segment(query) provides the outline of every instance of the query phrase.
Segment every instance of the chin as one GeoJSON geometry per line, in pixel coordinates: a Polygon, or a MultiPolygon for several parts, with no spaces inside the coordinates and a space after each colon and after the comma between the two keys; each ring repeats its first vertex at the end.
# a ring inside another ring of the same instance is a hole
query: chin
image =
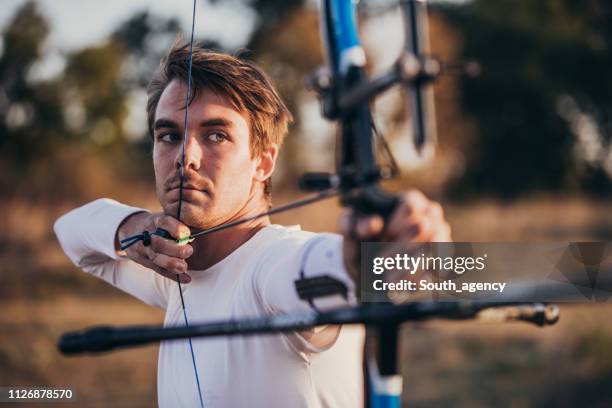
{"type": "MultiPolygon", "coordinates": [[[[205,208],[183,201],[180,216],[180,221],[184,224],[192,228],[204,229],[207,224],[206,216],[208,212],[205,208]]],[[[164,207],[165,214],[177,218],[178,204],[176,202],[164,207]]]]}

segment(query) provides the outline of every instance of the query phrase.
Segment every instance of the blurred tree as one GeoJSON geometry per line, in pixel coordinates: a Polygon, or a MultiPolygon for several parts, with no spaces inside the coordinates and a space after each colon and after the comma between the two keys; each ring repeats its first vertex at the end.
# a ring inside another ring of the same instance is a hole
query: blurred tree
{"type": "Polygon", "coordinates": [[[131,96],[143,92],[160,60],[180,32],[178,21],[174,18],[158,17],[144,11],[135,14],[120,24],[105,42],[82,49],[68,55],[63,81],[66,93],[69,97],[74,111],[81,113],[71,116],[72,122],[68,124],[71,130],[79,134],[81,140],[94,146],[120,169],[123,181],[135,181],[144,177],[151,177],[150,166],[150,140],[145,136],[146,131],[144,126],[141,135],[130,134],[126,127],[129,109],[138,109],[144,112],[145,105],[134,107],[131,96]]]}
{"type": "Polygon", "coordinates": [[[49,29],[47,21],[40,13],[35,3],[30,1],[20,8],[4,30],[2,34],[4,46],[4,51],[0,59],[0,149],[5,168],[3,168],[3,180],[22,170],[48,150],[63,123],[61,111],[61,93],[56,81],[34,81],[30,79],[32,69],[42,56],[49,29]]]}
{"type": "Polygon", "coordinates": [[[458,197],[486,194],[507,198],[540,191],[587,191],[600,195],[612,193],[612,157],[610,115],[612,111],[612,81],[607,71],[612,67],[612,57],[609,51],[612,35],[609,23],[612,13],[612,4],[605,0],[500,0],[495,2],[476,0],[464,5],[445,5],[441,8],[447,19],[464,37],[463,58],[478,60],[483,67],[483,74],[475,79],[463,78],[463,109],[476,122],[477,134],[467,153],[468,163],[466,172],[452,190],[458,197]]]}
{"type": "Polygon", "coordinates": [[[120,44],[111,41],[98,46],[89,47],[78,51],[68,56],[64,80],[65,88],[71,99],[71,103],[79,104],[84,115],[73,123],[73,129],[78,133],[83,133],[99,144],[123,143],[125,137],[123,126],[126,113],[126,91],[120,85],[124,55],[124,50],[120,44]]]}

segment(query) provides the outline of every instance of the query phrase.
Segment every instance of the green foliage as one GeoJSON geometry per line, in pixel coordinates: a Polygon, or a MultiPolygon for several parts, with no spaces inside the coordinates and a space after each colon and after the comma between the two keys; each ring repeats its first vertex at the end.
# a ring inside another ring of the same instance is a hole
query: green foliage
{"type": "Polygon", "coordinates": [[[6,167],[21,167],[29,162],[32,154],[40,153],[48,147],[49,141],[55,134],[55,126],[61,127],[62,121],[60,111],[61,103],[57,84],[53,82],[44,82],[38,87],[32,86],[29,76],[32,68],[39,60],[49,31],[48,25],[33,2],[28,2],[16,14],[3,33],[4,52],[0,60],[0,146],[3,158],[8,161],[6,167]]]}
{"type": "Polygon", "coordinates": [[[76,99],[75,103],[81,104],[86,114],[83,126],[90,133],[102,120],[113,124],[108,127],[105,135],[98,137],[98,141],[111,142],[115,139],[120,139],[124,136],[121,127],[126,114],[126,90],[120,87],[121,72],[124,56],[120,45],[110,42],[100,46],[84,49],[69,56],[65,73],[64,85],[72,91],[71,96],[76,99]]]}

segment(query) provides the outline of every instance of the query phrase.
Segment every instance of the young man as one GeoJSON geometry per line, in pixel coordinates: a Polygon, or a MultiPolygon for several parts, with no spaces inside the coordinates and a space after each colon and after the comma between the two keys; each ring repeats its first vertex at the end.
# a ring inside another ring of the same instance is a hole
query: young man
{"type": "MultiPolygon", "coordinates": [[[[197,48],[193,50],[193,98],[189,104],[184,169],[184,180],[180,222],[177,217],[188,70],[188,47],[173,48],[149,85],[147,110],[150,131],[153,137],[153,158],[157,195],[164,212],[156,214],[103,198],[69,212],[56,221],[55,230],[64,251],[77,266],[147,303],[166,310],[165,326],[184,325],[177,278],[182,284],[185,307],[190,323],[307,311],[312,307],[298,297],[294,285],[302,269],[305,276],[330,275],[344,282],[350,293],[349,303],[356,303],[355,283],[357,276],[346,271],[358,268],[344,261],[357,251],[358,240],[380,234],[384,226],[380,217],[361,218],[352,234],[347,234],[349,214],[340,221],[342,235],[311,233],[270,223],[268,217],[199,238],[187,246],[153,235],[149,246],[138,243],[124,252],[119,251],[119,239],[161,227],[175,237],[187,237],[192,229],[201,230],[263,212],[270,207],[269,182],[291,116],[264,73],[252,63],[197,48]]],[[[192,340],[205,407],[357,407],[363,405],[362,354],[363,328],[328,326],[292,334],[192,340]]],[[[406,193],[384,232],[384,240],[407,241],[450,241],[450,229],[439,206],[417,192],[406,193]]],[[[192,407],[200,403],[187,341],[162,342],[159,353],[158,402],[163,407],[192,407]]],[[[314,301],[320,309],[347,305],[340,296],[314,301]]]]}

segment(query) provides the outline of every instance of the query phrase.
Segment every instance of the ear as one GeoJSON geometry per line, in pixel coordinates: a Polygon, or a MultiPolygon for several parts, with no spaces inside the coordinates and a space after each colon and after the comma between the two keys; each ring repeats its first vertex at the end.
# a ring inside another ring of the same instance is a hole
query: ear
{"type": "Polygon", "coordinates": [[[273,144],[263,151],[260,155],[255,174],[255,179],[261,182],[263,182],[269,178],[272,174],[274,170],[277,157],[279,150],[277,144],[273,144]]]}

